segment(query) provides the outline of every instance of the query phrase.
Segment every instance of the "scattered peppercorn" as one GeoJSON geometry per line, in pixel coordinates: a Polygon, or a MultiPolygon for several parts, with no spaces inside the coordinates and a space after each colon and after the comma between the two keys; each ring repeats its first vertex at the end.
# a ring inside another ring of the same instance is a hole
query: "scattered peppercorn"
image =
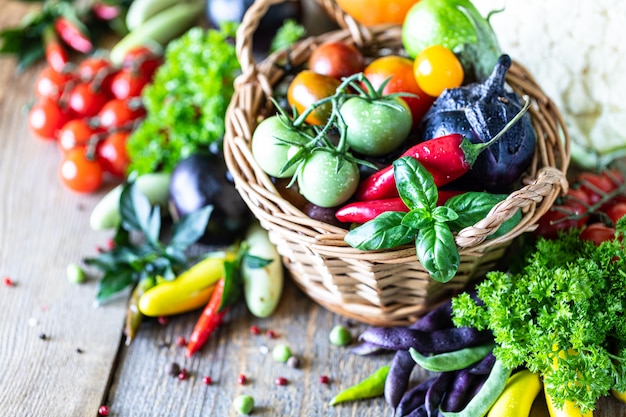
{"type": "Polygon", "coordinates": [[[352,339],[352,336],[350,332],[345,326],[341,325],[336,325],[331,331],[329,335],[329,340],[331,344],[338,346],[345,346],[351,343],[352,339]]]}
{"type": "Polygon", "coordinates": [[[254,407],[254,400],[251,396],[246,394],[242,394],[235,398],[233,402],[233,406],[237,412],[241,415],[249,415],[253,411],[254,407]]]}
{"type": "Polygon", "coordinates": [[[187,343],[186,339],[182,336],[178,336],[176,339],[176,345],[180,347],[183,347],[187,345],[187,343]]]}
{"type": "Polygon", "coordinates": [[[253,324],[250,328],[250,333],[254,335],[259,335],[261,332],[260,328],[258,326],[254,325],[253,324]]]}
{"type": "Polygon", "coordinates": [[[212,383],[213,382],[211,377],[209,376],[205,376],[202,378],[202,382],[206,385],[211,385],[212,383]]]}
{"type": "Polygon", "coordinates": [[[188,372],[186,368],[182,368],[178,374],[178,376],[177,376],[179,380],[186,380],[188,377],[188,372]]]}
{"type": "Polygon", "coordinates": [[[320,383],[325,384],[329,384],[330,380],[330,378],[326,375],[321,375],[319,379],[320,383]]]}
{"type": "Polygon", "coordinates": [[[300,361],[299,357],[293,355],[289,357],[287,361],[287,365],[292,368],[299,368],[300,366],[300,361]]]}
{"type": "Polygon", "coordinates": [[[3,278],[3,281],[4,285],[10,287],[15,285],[14,281],[9,277],[7,276],[3,278]]]}
{"type": "Polygon", "coordinates": [[[167,316],[159,316],[157,320],[160,325],[167,325],[169,321],[169,320],[167,316]]]}
{"type": "Polygon", "coordinates": [[[269,329],[271,330],[267,330],[266,335],[268,337],[272,339],[276,338],[277,337],[277,333],[273,330],[269,329]]]}
{"type": "Polygon", "coordinates": [[[166,373],[171,376],[177,376],[180,372],[181,369],[180,368],[179,364],[175,362],[171,362],[166,365],[166,373]]]}
{"type": "Polygon", "coordinates": [[[282,386],[284,386],[288,384],[288,380],[284,377],[277,377],[274,382],[275,382],[275,385],[282,386]]]}
{"type": "Polygon", "coordinates": [[[41,333],[40,332],[39,337],[41,340],[46,340],[48,339],[48,335],[45,334],[45,333],[41,333]]]}
{"type": "Polygon", "coordinates": [[[109,411],[110,411],[108,406],[104,405],[103,405],[99,407],[98,412],[99,415],[104,417],[109,415],[109,411]]]}
{"type": "Polygon", "coordinates": [[[76,348],[76,353],[81,354],[85,352],[80,348],[76,348]]]}
{"type": "Polygon", "coordinates": [[[283,344],[278,344],[273,348],[272,353],[272,357],[276,362],[280,362],[285,363],[292,355],[291,349],[287,345],[283,344]]]}
{"type": "Polygon", "coordinates": [[[244,374],[240,374],[237,379],[238,384],[243,385],[247,382],[247,379],[245,375],[244,374]]]}

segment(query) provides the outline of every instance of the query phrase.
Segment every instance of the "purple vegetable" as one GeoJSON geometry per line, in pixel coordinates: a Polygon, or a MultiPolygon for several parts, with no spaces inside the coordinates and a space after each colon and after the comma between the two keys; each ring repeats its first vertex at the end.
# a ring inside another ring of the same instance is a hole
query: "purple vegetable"
{"type": "MultiPolygon", "coordinates": [[[[509,55],[502,55],[489,78],[483,83],[474,83],[454,89],[447,90],[439,96],[423,120],[420,128],[422,141],[454,133],[462,134],[473,143],[484,143],[494,137],[523,107],[522,99],[514,92],[505,89],[505,76],[512,63],[509,55]]],[[[507,192],[531,163],[536,143],[536,136],[529,113],[525,113],[521,120],[509,129],[498,142],[492,145],[480,154],[472,169],[460,179],[454,182],[454,189],[474,189],[478,187],[493,192],[507,192]]]]}
{"type": "Polygon", "coordinates": [[[363,342],[367,342],[389,350],[407,350],[412,347],[422,354],[431,354],[451,352],[467,347],[474,346],[494,339],[492,333],[487,330],[480,331],[474,328],[466,327],[441,329],[430,332],[402,327],[394,327],[390,328],[378,327],[374,327],[366,330],[360,335],[359,339],[363,342]]]}
{"type": "Polygon", "coordinates": [[[425,405],[425,400],[427,391],[433,384],[438,377],[433,377],[428,379],[406,391],[395,409],[394,416],[402,416],[409,415],[417,408],[423,408],[425,405]]]}
{"type": "Polygon", "coordinates": [[[390,365],[390,369],[387,378],[385,382],[384,393],[385,400],[392,408],[396,408],[408,387],[410,376],[416,364],[407,350],[398,350],[395,354],[390,365]]]}
{"type": "Polygon", "coordinates": [[[363,342],[351,348],[350,352],[354,354],[363,356],[376,354],[381,352],[385,349],[382,349],[377,345],[366,342],[363,342]]]}
{"type": "Polygon", "coordinates": [[[442,400],[452,383],[456,372],[445,372],[439,374],[427,391],[425,397],[425,406],[428,417],[434,417],[438,415],[438,410],[442,400]]]}
{"type": "Polygon", "coordinates": [[[490,352],[484,359],[472,366],[464,369],[457,372],[455,379],[445,397],[441,407],[444,411],[457,412],[464,408],[480,389],[489,375],[495,363],[495,356],[490,352]]]}
{"type": "Polygon", "coordinates": [[[423,404],[417,408],[406,414],[401,415],[397,414],[396,415],[400,417],[426,417],[428,416],[425,405],[423,404]]]}
{"type": "Polygon", "coordinates": [[[452,303],[450,299],[430,311],[410,326],[411,328],[424,331],[431,331],[454,327],[452,320],[452,303]]]}
{"type": "Polygon", "coordinates": [[[470,370],[471,373],[479,375],[488,375],[491,371],[495,363],[496,359],[494,354],[491,352],[485,356],[482,360],[471,367],[470,370]]]}

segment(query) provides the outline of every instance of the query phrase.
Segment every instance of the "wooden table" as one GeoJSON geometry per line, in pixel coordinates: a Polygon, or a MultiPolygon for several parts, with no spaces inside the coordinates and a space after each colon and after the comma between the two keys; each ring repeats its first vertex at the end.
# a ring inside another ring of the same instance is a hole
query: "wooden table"
{"type": "MultiPolygon", "coordinates": [[[[389,354],[371,357],[360,357],[327,342],[330,329],[345,319],[318,307],[288,281],[279,309],[270,319],[254,319],[241,304],[229,312],[226,321],[203,349],[191,359],[186,359],[182,349],[175,344],[176,337],[189,335],[199,312],[172,317],[165,326],[156,320],[144,322],[137,338],[129,347],[124,345],[122,332],[125,313],[124,297],[95,308],[96,279],[75,285],[67,281],[65,270],[67,264],[91,255],[111,237],[109,233],[92,231],[87,223],[90,210],[102,195],[75,194],[62,187],[57,177],[60,156],[55,143],[38,140],[27,129],[24,108],[34,99],[33,84],[40,67],[36,67],[17,77],[13,59],[0,58],[0,194],[4,196],[0,202],[0,278],[9,277],[15,285],[0,284],[0,336],[0,415],[10,417],[26,416],[71,417],[96,416],[101,404],[109,405],[111,416],[135,417],[150,416],[236,416],[230,402],[240,393],[249,393],[256,399],[255,416],[380,416],[393,414],[382,398],[331,407],[327,405],[330,398],[342,388],[357,382],[391,359],[389,354]],[[301,366],[296,369],[274,362],[268,352],[278,343],[286,343],[301,360],[301,366]],[[173,361],[188,369],[189,378],[181,381],[167,374],[166,368],[173,361]],[[285,386],[278,386],[273,382],[280,375],[290,382],[285,386]],[[248,331],[254,324],[264,332],[255,336],[248,331]],[[242,386],[236,381],[240,374],[246,375],[248,382],[242,386]],[[329,385],[319,382],[322,375],[330,377],[329,385]],[[205,386],[203,376],[210,376],[214,383],[205,386]],[[271,329],[278,335],[272,339],[264,333],[271,329]]],[[[1,0],[0,28],[16,24],[32,5],[1,0]]],[[[602,399],[597,416],[626,416],[626,409],[612,398],[602,399]]],[[[351,329],[355,337],[366,326],[357,324],[351,329]]],[[[424,373],[416,373],[415,380],[425,377],[424,373]]]]}

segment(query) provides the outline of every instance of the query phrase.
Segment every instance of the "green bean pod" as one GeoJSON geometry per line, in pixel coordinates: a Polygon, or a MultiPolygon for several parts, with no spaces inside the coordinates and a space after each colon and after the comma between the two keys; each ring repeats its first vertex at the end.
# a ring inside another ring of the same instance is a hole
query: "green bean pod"
{"type": "Polygon", "coordinates": [[[497,359],[490,373],[479,392],[473,397],[463,410],[456,412],[447,412],[439,409],[440,414],[444,417],[481,417],[485,416],[504,390],[507,382],[511,374],[512,370],[503,365],[501,360],[497,359]]]}
{"type": "Polygon", "coordinates": [[[383,395],[385,383],[390,368],[389,364],[381,367],[369,376],[360,382],[345,389],[332,398],[329,405],[335,405],[344,402],[377,397],[383,395]]]}
{"type": "Polygon", "coordinates": [[[446,372],[459,370],[467,367],[479,361],[492,351],[495,345],[492,343],[475,346],[465,348],[455,351],[432,355],[423,355],[413,347],[409,349],[411,356],[416,363],[426,370],[434,372],[446,372]]]}

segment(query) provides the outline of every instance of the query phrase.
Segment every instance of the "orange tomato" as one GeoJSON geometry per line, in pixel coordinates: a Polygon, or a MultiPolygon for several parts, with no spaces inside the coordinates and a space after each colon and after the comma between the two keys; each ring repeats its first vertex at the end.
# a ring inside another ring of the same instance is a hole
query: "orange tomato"
{"type": "Polygon", "coordinates": [[[348,14],[360,23],[366,26],[371,26],[385,23],[402,24],[406,15],[411,7],[420,0],[337,0],[337,4],[348,14]]]}

